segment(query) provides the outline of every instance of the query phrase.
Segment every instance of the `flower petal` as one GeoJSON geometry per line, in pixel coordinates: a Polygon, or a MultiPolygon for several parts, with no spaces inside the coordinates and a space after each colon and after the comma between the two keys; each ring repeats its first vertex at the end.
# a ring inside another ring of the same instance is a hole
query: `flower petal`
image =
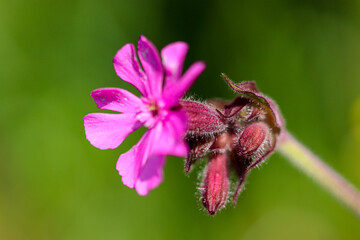
{"type": "Polygon", "coordinates": [[[163,168],[165,161],[165,155],[170,154],[178,156],[185,156],[188,152],[188,148],[183,138],[186,130],[186,114],[183,112],[170,112],[164,120],[159,122],[156,126],[148,130],[143,136],[138,143],[127,152],[119,157],[116,168],[122,177],[123,184],[131,188],[135,188],[139,195],[147,195],[149,191],[157,187],[162,182],[163,176],[163,168]]]}
{"type": "Polygon", "coordinates": [[[117,162],[116,167],[119,173],[122,177],[123,184],[133,189],[137,180],[141,172],[142,167],[146,162],[149,157],[150,152],[152,145],[155,141],[152,141],[154,136],[152,130],[148,130],[142,137],[137,144],[132,147],[129,151],[121,155],[120,156],[117,162]]]}
{"type": "Polygon", "coordinates": [[[163,72],[161,60],[158,51],[154,45],[144,36],[140,36],[138,43],[138,55],[144,70],[147,76],[147,84],[149,88],[149,95],[150,95],[156,98],[160,96],[162,91],[163,77],[163,72]]]}
{"type": "Polygon", "coordinates": [[[166,86],[165,87],[163,94],[163,98],[167,105],[168,106],[174,106],[182,96],[186,93],[198,76],[202,73],[205,68],[205,63],[201,62],[196,62],[189,67],[191,68],[189,68],[178,82],[173,82],[173,83],[166,86]]]}
{"type": "Polygon", "coordinates": [[[122,181],[124,185],[129,187],[130,188],[134,188],[135,184],[136,181],[140,172],[141,162],[142,164],[142,159],[138,157],[138,153],[142,146],[141,141],[141,140],[127,152],[121,155],[120,156],[117,162],[116,167],[117,171],[118,171],[120,176],[122,176],[122,181]]]}
{"type": "Polygon", "coordinates": [[[90,113],[84,117],[84,122],[86,137],[92,145],[102,150],[107,149],[113,149],[119,146],[127,136],[141,126],[142,124],[135,119],[135,114],[130,113],[122,114],[95,113],[94,113],[90,113]]]}
{"type": "Polygon", "coordinates": [[[166,78],[165,82],[165,86],[172,83],[177,81],[180,79],[183,67],[184,62],[188,49],[188,45],[184,42],[174,42],[164,47],[161,52],[162,59],[166,78]]]}
{"type": "Polygon", "coordinates": [[[153,130],[157,132],[154,147],[152,151],[154,154],[167,155],[172,155],[182,157],[186,156],[188,153],[188,147],[184,139],[185,134],[187,125],[186,113],[182,111],[171,111],[164,120],[160,121],[153,130]]]}
{"type": "Polygon", "coordinates": [[[103,88],[92,91],[91,96],[93,97],[98,108],[127,113],[135,113],[142,105],[142,101],[138,97],[127,91],[123,89],[115,88],[103,88]]]}
{"type": "Polygon", "coordinates": [[[113,59],[113,63],[116,73],[120,78],[136,87],[145,97],[147,94],[145,83],[145,76],[136,58],[135,52],[135,48],[133,44],[127,44],[118,51],[113,59]]]}
{"type": "Polygon", "coordinates": [[[165,156],[163,155],[151,155],[144,166],[143,167],[139,176],[139,177],[136,182],[135,187],[136,190],[139,195],[144,196],[148,194],[150,190],[154,189],[155,188],[162,182],[163,178],[163,169],[165,162],[165,156]]]}

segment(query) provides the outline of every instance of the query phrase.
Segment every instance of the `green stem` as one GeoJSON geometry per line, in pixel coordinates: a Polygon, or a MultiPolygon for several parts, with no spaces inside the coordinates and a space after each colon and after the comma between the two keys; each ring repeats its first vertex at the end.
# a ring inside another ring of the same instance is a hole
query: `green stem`
{"type": "Polygon", "coordinates": [[[279,143],[277,150],[282,154],[296,166],[312,178],[337,198],[347,207],[360,219],[360,195],[357,189],[348,182],[341,176],[304,146],[288,133],[286,133],[279,143]]]}

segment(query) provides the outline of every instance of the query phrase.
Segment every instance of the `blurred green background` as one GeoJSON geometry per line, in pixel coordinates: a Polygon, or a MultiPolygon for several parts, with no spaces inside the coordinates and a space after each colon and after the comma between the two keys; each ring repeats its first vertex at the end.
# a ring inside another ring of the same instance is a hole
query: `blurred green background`
{"type": "Polygon", "coordinates": [[[280,0],[268,1],[192,0],[172,1],[70,0],[58,1],[36,0],[0,0],[0,239],[88,239],[308,239],[360,239],[360,222],[344,207],[278,154],[273,154],[264,166],[252,172],[236,208],[230,205],[214,217],[210,217],[203,211],[196,192],[198,171],[192,172],[189,177],[184,175],[182,159],[169,157],[165,169],[165,181],[147,197],[139,197],[134,190],[123,186],[115,168],[118,156],[129,149],[140,137],[139,133],[131,135],[118,149],[103,151],[94,148],[85,138],[82,119],[86,114],[99,111],[90,96],[92,89],[103,87],[120,87],[135,91],[133,87],[119,79],[113,70],[112,59],[118,49],[128,42],[136,43],[140,33],[146,36],[160,48],[173,41],[183,40],[190,44],[186,67],[196,60],[205,60],[208,68],[191,89],[190,94],[200,99],[219,97],[229,99],[235,97],[218,75],[223,71],[235,81],[256,80],[259,88],[278,102],[290,131],[355,185],[360,186],[360,0],[280,0]]]}

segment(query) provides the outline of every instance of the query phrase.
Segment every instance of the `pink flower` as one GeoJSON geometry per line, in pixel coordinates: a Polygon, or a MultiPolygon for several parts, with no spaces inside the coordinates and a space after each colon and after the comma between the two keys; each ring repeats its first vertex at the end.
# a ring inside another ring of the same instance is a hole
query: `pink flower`
{"type": "Polygon", "coordinates": [[[128,151],[120,156],[117,162],[116,168],[121,176],[124,185],[135,189],[139,195],[146,195],[160,184],[163,178],[163,169],[166,154],[182,157],[186,156],[188,152],[188,146],[184,140],[184,136],[187,129],[186,115],[179,105],[179,100],[189,88],[197,77],[201,74],[205,67],[204,62],[196,62],[181,76],[184,60],[189,46],[183,42],[177,42],[167,45],[161,52],[161,57],[155,46],[142,35],[138,42],[138,55],[142,68],[136,59],[135,48],[133,44],[127,44],[118,51],[113,60],[115,71],[120,78],[136,87],[143,96],[139,98],[126,90],[117,88],[103,88],[95,90],[91,93],[98,108],[119,112],[122,114],[98,113],[92,113],[84,116],[85,135],[92,145],[100,149],[113,149],[119,146],[127,136],[141,126],[145,126],[149,129],[142,137],[137,144],[128,151]]]}

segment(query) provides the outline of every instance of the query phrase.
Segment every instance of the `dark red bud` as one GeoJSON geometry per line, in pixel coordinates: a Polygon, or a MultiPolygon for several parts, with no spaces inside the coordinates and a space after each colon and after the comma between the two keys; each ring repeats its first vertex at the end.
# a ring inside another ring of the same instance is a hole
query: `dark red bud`
{"type": "Polygon", "coordinates": [[[260,122],[255,122],[245,127],[239,139],[239,146],[240,154],[243,155],[249,155],[253,153],[258,150],[265,140],[267,134],[269,130],[269,128],[266,123],[260,122]]]}
{"type": "Polygon", "coordinates": [[[197,102],[188,100],[181,100],[180,104],[185,112],[187,113],[188,121],[188,133],[193,134],[198,134],[207,135],[224,131],[226,127],[225,123],[223,121],[215,109],[202,103],[197,102]]]}
{"type": "Polygon", "coordinates": [[[210,215],[213,215],[225,205],[227,199],[229,188],[228,170],[227,163],[227,157],[226,153],[219,153],[221,154],[216,154],[211,157],[205,173],[205,177],[203,183],[204,189],[202,197],[202,202],[205,208],[206,208],[210,215]]]}

